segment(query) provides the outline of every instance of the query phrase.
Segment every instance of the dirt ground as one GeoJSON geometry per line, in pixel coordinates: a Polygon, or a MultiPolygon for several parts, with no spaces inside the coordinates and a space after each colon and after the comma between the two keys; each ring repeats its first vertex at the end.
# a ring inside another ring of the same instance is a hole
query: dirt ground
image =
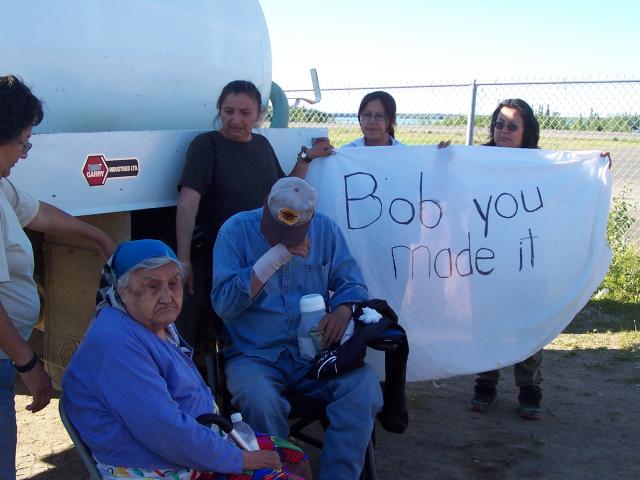
{"type": "MultiPolygon", "coordinates": [[[[640,479],[640,361],[621,358],[614,349],[564,350],[553,344],[544,350],[544,417],[538,421],[524,420],[517,415],[517,391],[513,383],[513,369],[505,369],[499,387],[498,401],[488,414],[471,413],[469,406],[473,383],[473,377],[460,377],[442,381],[409,384],[410,426],[404,434],[390,434],[377,427],[377,462],[379,479],[478,479],[491,480],[514,479],[566,479],[570,480],[609,479],[640,479]]],[[[30,400],[21,384],[17,386],[18,434],[17,479],[66,480],[89,478],[59,419],[56,399],[43,411],[33,415],[24,409],[30,400]]],[[[318,455],[309,447],[313,459],[318,455]]]]}

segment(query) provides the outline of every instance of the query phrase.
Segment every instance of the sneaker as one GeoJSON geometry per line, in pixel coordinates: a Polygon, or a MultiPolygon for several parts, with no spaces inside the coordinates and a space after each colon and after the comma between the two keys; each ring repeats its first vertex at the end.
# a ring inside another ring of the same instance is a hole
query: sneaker
{"type": "Polygon", "coordinates": [[[542,413],[541,402],[542,396],[542,392],[540,387],[536,385],[528,385],[520,387],[520,391],[518,399],[520,404],[519,411],[521,417],[527,419],[539,419],[542,413]]]}
{"type": "Polygon", "coordinates": [[[476,380],[476,383],[474,387],[474,397],[471,401],[471,410],[476,412],[485,413],[489,411],[492,403],[495,401],[497,395],[496,386],[496,382],[488,380],[476,380]]]}

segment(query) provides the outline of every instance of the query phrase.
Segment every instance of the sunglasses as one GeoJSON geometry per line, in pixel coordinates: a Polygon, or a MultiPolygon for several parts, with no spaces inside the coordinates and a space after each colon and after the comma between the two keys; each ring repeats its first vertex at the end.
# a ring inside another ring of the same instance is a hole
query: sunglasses
{"type": "Polygon", "coordinates": [[[513,123],[509,123],[505,125],[504,121],[495,121],[494,128],[498,130],[503,130],[506,126],[506,128],[509,132],[513,132],[517,131],[519,127],[517,124],[513,123]]]}

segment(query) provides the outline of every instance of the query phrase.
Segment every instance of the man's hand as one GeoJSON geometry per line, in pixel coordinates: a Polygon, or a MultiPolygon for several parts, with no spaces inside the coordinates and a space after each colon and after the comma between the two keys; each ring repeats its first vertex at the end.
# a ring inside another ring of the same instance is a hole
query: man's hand
{"type": "Polygon", "coordinates": [[[275,272],[283,265],[289,262],[294,255],[305,257],[309,252],[310,242],[306,237],[305,240],[298,245],[290,247],[287,247],[282,244],[274,245],[254,263],[251,284],[251,297],[255,298],[262,289],[264,285],[275,272]]]}
{"type": "Polygon", "coordinates": [[[318,330],[322,336],[322,340],[321,343],[323,347],[327,347],[335,343],[340,341],[347,327],[352,315],[351,309],[346,305],[341,305],[335,310],[325,315],[319,323],[318,326],[318,330]]]}
{"type": "Polygon", "coordinates": [[[305,238],[302,243],[291,247],[287,247],[287,250],[293,255],[304,257],[307,257],[310,247],[310,242],[309,238],[305,238]]]}
{"type": "Polygon", "coordinates": [[[48,405],[51,399],[52,393],[52,388],[51,379],[44,370],[43,366],[38,361],[34,367],[29,371],[24,373],[20,373],[21,379],[33,397],[32,403],[25,408],[33,413],[38,412],[48,405]]]}
{"type": "Polygon", "coordinates": [[[278,453],[274,451],[266,450],[259,450],[255,451],[243,451],[243,470],[256,470],[265,468],[279,471],[282,467],[278,453]]]}

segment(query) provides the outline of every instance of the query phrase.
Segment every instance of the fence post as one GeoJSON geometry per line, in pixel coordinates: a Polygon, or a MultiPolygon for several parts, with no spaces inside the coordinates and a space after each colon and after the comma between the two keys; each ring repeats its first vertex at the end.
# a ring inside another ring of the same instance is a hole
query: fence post
{"type": "Polygon", "coordinates": [[[473,143],[474,124],[475,118],[475,110],[476,100],[477,86],[475,78],[471,85],[471,101],[468,115],[467,124],[466,141],[466,145],[472,145],[473,143]]]}

